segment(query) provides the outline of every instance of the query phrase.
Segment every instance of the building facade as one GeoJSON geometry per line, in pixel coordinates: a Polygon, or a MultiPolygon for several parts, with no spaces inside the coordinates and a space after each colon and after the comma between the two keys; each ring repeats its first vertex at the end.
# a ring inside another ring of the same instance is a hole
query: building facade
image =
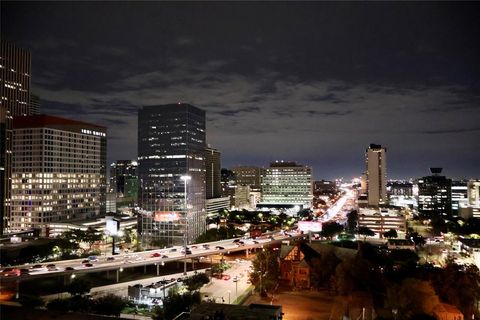
{"type": "Polygon", "coordinates": [[[418,209],[419,213],[426,217],[443,216],[451,216],[452,212],[452,204],[451,193],[452,181],[444,176],[441,176],[442,168],[430,168],[432,175],[423,177],[418,180],[418,209]]]}
{"type": "Polygon", "coordinates": [[[398,232],[400,238],[404,237],[407,230],[406,219],[405,215],[400,211],[395,209],[389,208],[374,208],[376,209],[368,208],[359,208],[359,214],[358,227],[366,227],[370,229],[376,233],[378,237],[382,238],[384,233],[392,229],[398,232]]]}
{"type": "Polygon", "coordinates": [[[468,181],[464,180],[460,180],[458,181],[452,181],[451,190],[452,212],[453,215],[458,215],[460,210],[464,209],[468,207],[468,195],[467,193],[468,189],[467,185],[468,181]]]}
{"type": "Polygon", "coordinates": [[[470,180],[467,185],[467,187],[468,205],[472,212],[472,216],[476,218],[480,218],[480,180],[470,180]]]}
{"type": "Polygon", "coordinates": [[[260,189],[261,183],[261,168],[253,166],[237,166],[230,169],[235,174],[235,180],[237,185],[241,185],[250,186],[254,190],[260,189]]]}
{"type": "Polygon", "coordinates": [[[205,155],[206,163],[206,198],[208,199],[217,198],[221,197],[222,192],[221,187],[221,154],[218,150],[208,147],[207,146],[205,155]]]}
{"type": "Polygon", "coordinates": [[[276,162],[270,164],[270,167],[265,169],[262,175],[262,202],[258,205],[265,206],[271,205],[276,206],[297,206],[305,208],[311,208],[313,196],[312,189],[312,167],[299,165],[294,162],[276,162]]]}
{"type": "Polygon", "coordinates": [[[17,231],[32,228],[48,228],[48,223],[89,218],[104,214],[106,210],[106,128],[87,123],[52,116],[38,115],[39,116],[16,117],[13,122],[13,159],[11,203],[11,217],[10,221],[11,229],[17,231]]]}
{"type": "Polygon", "coordinates": [[[10,219],[10,209],[12,169],[12,157],[13,139],[12,122],[14,117],[19,116],[24,116],[29,114],[31,75],[31,55],[29,51],[21,49],[7,42],[0,41],[0,97],[1,101],[0,106],[0,186],[0,234],[10,231],[9,223],[10,219]]]}
{"type": "Polygon", "coordinates": [[[373,206],[377,206],[380,204],[387,203],[387,193],[386,189],[387,183],[386,149],[380,145],[370,144],[369,148],[366,149],[366,177],[367,187],[368,205],[373,206]]]}
{"type": "Polygon", "coordinates": [[[139,229],[144,245],[151,245],[155,242],[164,245],[176,245],[183,244],[185,239],[189,243],[206,230],[205,161],[205,112],[191,105],[179,103],[175,104],[141,107],[138,114],[138,163],[140,220],[139,229]]]}
{"type": "Polygon", "coordinates": [[[137,172],[138,162],[130,160],[117,160],[110,165],[110,170],[109,191],[115,194],[116,202],[121,206],[131,206],[138,203],[138,176],[137,172]]]}

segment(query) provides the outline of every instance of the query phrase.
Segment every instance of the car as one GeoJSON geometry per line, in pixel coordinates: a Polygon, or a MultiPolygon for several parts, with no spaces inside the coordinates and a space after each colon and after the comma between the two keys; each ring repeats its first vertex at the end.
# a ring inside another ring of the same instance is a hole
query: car
{"type": "Polygon", "coordinates": [[[149,256],[152,258],[156,258],[161,257],[161,254],[157,252],[153,253],[149,256]]]}
{"type": "Polygon", "coordinates": [[[167,255],[162,255],[161,258],[164,259],[169,258],[167,255]]]}
{"type": "Polygon", "coordinates": [[[235,239],[234,238],[233,243],[236,243],[240,241],[240,239],[235,239]]]}
{"type": "Polygon", "coordinates": [[[230,280],[231,276],[229,275],[223,275],[222,279],[226,281],[230,280]]]}
{"type": "Polygon", "coordinates": [[[93,264],[89,263],[84,264],[85,267],[93,267],[93,264]]]}
{"type": "Polygon", "coordinates": [[[57,270],[57,266],[56,268],[55,264],[50,264],[46,266],[48,271],[55,271],[57,270]]]}
{"type": "Polygon", "coordinates": [[[29,275],[30,273],[29,274],[30,270],[28,269],[20,269],[20,274],[23,275],[29,275]]]}
{"type": "Polygon", "coordinates": [[[225,248],[221,246],[216,246],[215,249],[220,250],[224,250],[225,248]]]}
{"type": "Polygon", "coordinates": [[[20,269],[16,268],[6,268],[1,271],[0,270],[0,275],[7,277],[10,276],[20,276],[21,274],[21,273],[20,269]]]}
{"type": "Polygon", "coordinates": [[[190,247],[192,248],[190,249],[196,249],[199,247],[195,245],[194,245],[190,247]]]}
{"type": "Polygon", "coordinates": [[[98,260],[97,256],[89,256],[88,259],[90,262],[97,262],[98,260]]]}
{"type": "Polygon", "coordinates": [[[254,245],[255,244],[259,244],[259,242],[255,240],[253,240],[254,245]]]}
{"type": "Polygon", "coordinates": [[[90,260],[86,259],[87,260],[83,260],[82,263],[83,264],[91,263],[90,262],[90,260]]]}
{"type": "Polygon", "coordinates": [[[178,250],[176,248],[172,248],[168,251],[172,252],[176,252],[178,250]]]}
{"type": "Polygon", "coordinates": [[[65,271],[71,271],[76,270],[72,267],[67,267],[66,266],[65,271]]]}
{"type": "Polygon", "coordinates": [[[210,245],[206,244],[203,244],[202,247],[206,250],[210,249],[210,245]]]}
{"type": "Polygon", "coordinates": [[[43,265],[39,264],[37,264],[33,266],[29,269],[32,269],[32,271],[35,271],[43,268],[43,265]]]}
{"type": "Polygon", "coordinates": [[[192,252],[192,251],[187,249],[188,250],[184,253],[188,255],[193,253],[192,252]]]}
{"type": "Polygon", "coordinates": [[[110,261],[114,261],[115,259],[112,255],[111,257],[107,257],[107,259],[105,260],[110,261]]]}

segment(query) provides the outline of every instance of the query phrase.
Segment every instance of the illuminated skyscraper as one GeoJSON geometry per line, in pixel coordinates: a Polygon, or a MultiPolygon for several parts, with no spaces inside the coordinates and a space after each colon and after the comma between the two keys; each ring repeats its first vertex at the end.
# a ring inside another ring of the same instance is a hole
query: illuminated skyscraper
{"type": "Polygon", "coordinates": [[[29,114],[31,74],[31,55],[29,51],[21,49],[7,42],[1,41],[0,46],[0,140],[1,147],[0,154],[0,234],[9,231],[10,207],[11,176],[12,172],[12,121],[15,116],[23,116],[29,114]]]}
{"type": "Polygon", "coordinates": [[[430,168],[432,175],[421,178],[418,181],[418,211],[424,216],[430,218],[437,216],[450,216],[452,213],[452,202],[451,195],[452,181],[444,176],[441,176],[442,168],[430,168]]]}
{"type": "Polygon", "coordinates": [[[366,176],[368,200],[368,205],[373,206],[377,206],[382,203],[387,203],[387,192],[386,188],[387,184],[386,152],[386,148],[384,148],[380,145],[370,144],[369,148],[366,151],[366,176]]]}
{"type": "Polygon", "coordinates": [[[206,149],[206,198],[208,199],[217,198],[221,197],[221,154],[218,150],[208,147],[206,149]]]}
{"type": "Polygon", "coordinates": [[[297,206],[305,208],[311,207],[313,198],[312,183],[312,171],[311,167],[299,165],[294,162],[285,162],[284,161],[271,163],[263,172],[261,185],[262,189],[262,198],[261,203],[257,206],[270,207],[292,207],[297,206]]]}
{"type": "Polygon", "coordinates": [[[206,229],[205,192],[205,111],[187,104],[170,104],[164,105],[142,107],[138,114],[138,170],[140,191],[139,204],[142,210],[139,216],[139,227],[143,244],[172,245],[183,244],[185,235],[190,243],[206,229]],[[190,176],[189,180],[182,179],[182,176],[190,176]]]}
{"type": "Polygon", "coordinates": [[[43,115],[36,116],[16,117],[13,121],[13,159],[10,226],[13,231],[25,230],[31,228],[41,228],[44,234],[48,236],[48,224],[88,218],[105,213],[106,159],[106,128],[91,124],[58,117],[43,115]]]}

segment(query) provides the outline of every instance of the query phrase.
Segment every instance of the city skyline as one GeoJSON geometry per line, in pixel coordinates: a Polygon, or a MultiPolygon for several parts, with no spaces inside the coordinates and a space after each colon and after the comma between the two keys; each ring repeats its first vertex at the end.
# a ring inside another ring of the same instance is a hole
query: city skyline
{"type": "Polygon", "coordinates": [[[41,97],[41,112],[108,126],[108,163],[121,159],[137,159],[137,109],[145,105],[185,102],[205,110],[207,117],[207,142],[222,153],[222,167],[241,165],[266,166],[274,160],[292,160],[312,167],[316,179],[359,176],[364,170],[364,149],[371,143],[381,144],[389,149],[388,179],[426,176],[429,167],[443,167],[445,175],[452,178],[478,178],[480,116],[479,47],[477,39],[480,23],[476,20],[480,7],[477,3],[179,3],[142,3],[120,2],[90,3],[24,3],[2,2],[2,38],[32,52],[32,92],[41,97]]]}

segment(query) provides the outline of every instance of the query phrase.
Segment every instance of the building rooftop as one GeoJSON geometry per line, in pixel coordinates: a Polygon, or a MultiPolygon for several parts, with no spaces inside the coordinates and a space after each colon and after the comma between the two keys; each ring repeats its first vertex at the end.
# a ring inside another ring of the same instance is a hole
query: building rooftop
{"type": "Polygon", "coordinates": [[[50,127],[54,128],[63,127],[81,127],[87,129],[97,130],[102,132],[106,132],[107,128],[106,127],[84,122],[64,118],[55,116],[47,115],[34,115],[32,116],[15,117],[13,120],[13,128],[19,129],[20,128],[33,128],[50,127]]]}

